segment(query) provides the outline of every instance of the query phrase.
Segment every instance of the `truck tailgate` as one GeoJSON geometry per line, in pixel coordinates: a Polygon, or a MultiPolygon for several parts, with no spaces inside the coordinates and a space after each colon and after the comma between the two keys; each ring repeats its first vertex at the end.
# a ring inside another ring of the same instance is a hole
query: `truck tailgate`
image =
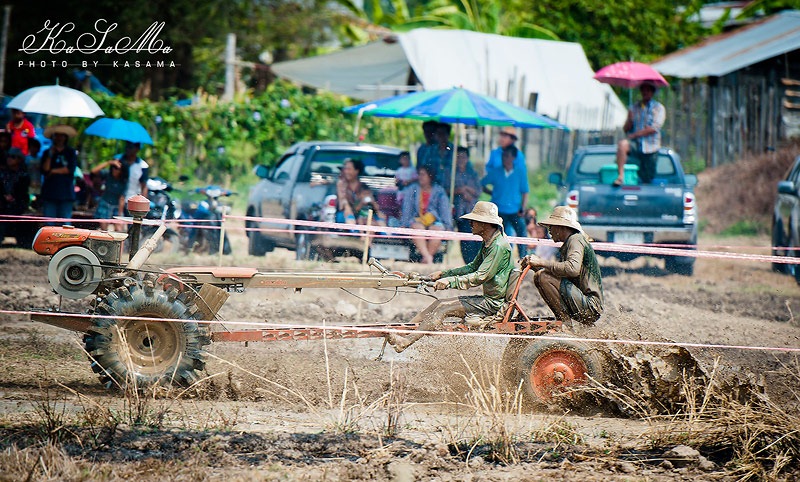
{"type": "Polygon", "coordinates": [[[649,226],[653,227],[683,225],[683,190],[682,186],[638,185],[615,187],[603,184],[596,185],[583,185],[579,187],[579,219],[581,223],[594,224],[608,224],[622,226],[649,226]]]}

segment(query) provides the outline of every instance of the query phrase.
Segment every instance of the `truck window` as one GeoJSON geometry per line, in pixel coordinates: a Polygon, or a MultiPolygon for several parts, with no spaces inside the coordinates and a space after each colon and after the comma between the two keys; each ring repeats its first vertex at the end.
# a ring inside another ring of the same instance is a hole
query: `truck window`
{"type": "Polygon", "coordinates": [[[599,175],[602,166],[610,164],[616,164],[616,155],[613,153],[591,153],[584,156],[578,169],[578,173],[582,175],[599,175]]]}
{"type": "Polygon", "coordinates": [[[282,179],[291,179],[297,160],[302,158],[302,155],[292,154],[288,154],[278,161],[273,176],[273,180],[282,179]]]}
{"type": "MultiPolygon", "coordinates": [[[[598,175],[603,165],[616,164],[616,153],[591,153],[584,156],[578,169],[578,173],[582,175],[598,175]]],[[[661,178],[671,178],[677,175],[673,161],[667,154],[660,154],[657,159],[656,172],[656,177],[661,178]]],[[[628,164],[639,165],[639,160],[632,156],[628,158],[628,164]]],[[[669,179],[670,182],[678,182],[674,179],[669,179]]]]}
{"type": "Polygon", "coordinates": [[[347,159],[359,160],[364,163],[365,169],[364,176],[370,176],[393,177],[399,165],[399,156],[391,153],[376,153],[341,150],[318,150],[314,154],[307,170],[301,178],[306,181],[319,182],[335,182],[339,175],[341,167],[347,159]]]}

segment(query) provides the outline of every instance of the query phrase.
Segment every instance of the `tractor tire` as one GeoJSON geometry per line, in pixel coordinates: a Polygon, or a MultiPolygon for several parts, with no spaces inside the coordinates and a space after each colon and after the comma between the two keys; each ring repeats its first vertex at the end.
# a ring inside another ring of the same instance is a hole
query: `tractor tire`
{"type": "Polygon", "coordinates": [[[137,389],[155,385],[174,385],[189,386],[199,381],[198,372],[205,368],[205,346],[210,344],[210,331],[207,325],[197,323],[201,316],[190,292],[179,293],[175,288],[166,289],[149,280],[127,287],[121,287],[108,294],[98,303],[95,313],[102,316],[94,319],[93,325],[84,337],[85,349],[89,356],[92,368],[106,388],[118,387],[122,389],[133,387],[137,389]],[[116,317],[146,317],[158,319],[182,319],[186,322],[125,319],[120,319],[116,317]]]}
{"type": "Polygon", "coordinates": [[[515,338],[511,338],[505,348],[502,355],[500,371],[503,380],[506,384],[508,390],[515,391],[519,388],[520,383],[520,379],[518,375],[520,368],[520,358],[522,353],[531,341],[529,339],[515,338]]]}
{"type": "Polygon", "coordinates": [[[569,390],[588,385],[590,378],[601,383],[604,378],[603,360],[597,349],[580,342],[564,339],[566,340],[538,340],[531,342],[521,351],[518,360],[517,381],[521,380],[524,399],[534,405],[548,405],[564,401],[580,403],[580,393],[569,390]]]}

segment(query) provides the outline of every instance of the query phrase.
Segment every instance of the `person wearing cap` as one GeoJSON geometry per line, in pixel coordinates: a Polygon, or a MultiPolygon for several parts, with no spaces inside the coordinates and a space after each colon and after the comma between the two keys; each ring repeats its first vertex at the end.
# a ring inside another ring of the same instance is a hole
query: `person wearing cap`
{"type": "MultiPolygon", "coordinates": [[[[499,167],[487,168],[486,174],[481,181],[484,190],[491,193],[491,201],[497,205],[507,233],[512,236],[525,237],[527,233],[524,215],[527,207],[529,187],[526,167],[517,161],[518,150],[514,145],[503,148],[502,163],[499,167]]],[[[517,247],[520,259],[527,254],[526,244],[518,243],[517,247]]]]}
{"type": "MultiPolygon", "coordinates": [[[[440,330],[443,326],[444,319],[448,317],[463,317],[469,325],[475,320],[494,315],[502,309],[513,265],[511,258],[511,247],[503,232],[502,221],[497,210],[497,206],[490,202],[478,201],[470,213],[461,217],[470,221],[473,234],[480,236],[482,240],[481,250],[471,262],[461,267],[432,273],[429,278],[435,281],[434,290],[455,289],[467,289],[482,285],[484,295],[462,296],[446,299],[438,299],[413,318],[410,322],[419,324],[416,332],[403,336],[393,333],[387,335],[386,340],[399,353],[424,336],[421,332],[440,330]]],[[[484,323],[476,321],[474,326],[480,326],[484,323]]]]}
{"type": "Polygon", "coordinates": [[[28,140],[36,137],[35,130],[33,124],[25,118],[25,113],[21,110],[11,108],[11,118],[7,124],[5,129],[11,134],[11,146],[20,149],[23,153],[26,157],[29,152],[28,140]]]}
{"type": "MultiPolygon", "coordinates": [[[[64,125],[47,126],[45,136],[53,140],[51,147],[42,154],[41,169],[43,180],[41,191],[42,208],[43,214],[46,218],[54,218],[67,219],[72,217],[73,205],[75,199],[74,176],[77,165],[77,152],[68,145],[68,139],[77,135],[76,130],[70,126],[64,125]]],[[[48,224],[60,224],[64,221],[52,221],[48,224]]]]}
{"type": "MultiPolygon", "coordinates": [[[[517,147],[514,145],[518,138],[517,129],[512,126],[506,126],[501,129],[497,139],[498,147],[492,150],[485,167],[486,171],[492,168],[499,168],[502,164],[502,158],[503,150],[512,146],[517,147]]],[[[519,165],[525,168],[526,164],[524,153],[522,153],[521,149],[517,149],[516,153],[515,166],[519,165]]]]}
{"type": "Polygon", "coordinates": [[[577,215],[572,208],[565,206],[557,206],[549,217],[538,223],[548,228],[553,241],[563,243],[559,249],[559,260],[546,260],[532,253],[521,260],[522,267],[529,266],[535,271],[534,282],[540,294],[555,316],[564,326],[571,328],[573,319],[585,325],[593,325],[603,312],[603,294],[600,267],[594,251],[577,219],[577,215]]]}
{"type": "Polygon", "coordinates": [[[618,142],[616,158],[618,170],[618,177],[613,182],[613,186],[621,186],[624,182],[624,168],[629,156],[635,157],[639,162],[639,177],[642,183],[650,184],[655,176],[658,153],[661,146],[661,129],[665,121],[666,115],[665,107],[653,98],[657,88],[653,82],[645,82],[640,85],[641,101],[633,105],[629,110],[627,119],[623,127],[626,137],[618,142]]]}

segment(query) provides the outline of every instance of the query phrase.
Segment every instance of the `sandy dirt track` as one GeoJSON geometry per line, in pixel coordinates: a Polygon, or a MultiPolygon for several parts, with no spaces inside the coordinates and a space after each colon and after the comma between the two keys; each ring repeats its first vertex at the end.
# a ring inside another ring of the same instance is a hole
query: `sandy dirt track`
{"type": "MultiPolygon", "coordinates": [[[[382,345],[379,339],[238,344],[220,342],[209,347],[208,379],[198,392],[160,395],[147,403],[145,425],[130,424],[131,404],[121,393],[102,389],[88,366],[79,335],[7,314],[0,325],[0,392],[2,449],[17,446],[0,457],[0,480],[25,480],[25,467],[45,479],[37,458],[50,462],[48,474],[61,473],[65,479],[88,469],[97,480],[172,478],[179,480],[513,480],[523,479],[592,480],[627,479],[672,480],[676,478],[717,480],[729,476],[731,454],[704,452],[687,465],[663,453],[672,447],[656,444],[656,421],[622,415],[593,404],[572,410],[554,409],[508,415],[482,413],[469,380],[471,372],[488,388],[496,377],[505,340],[448,336],[423,339],[402,355],[388,351],[382,361],[374,361],[382,345]],[[39,449],[43,405],[63,410],[71,431],[63,437],[62,450],[39,449]],[[490,441],[505,436],[515,442],[514,462],[498,460],[490,441]],[[107,425],[93,419],[103,406],[122,420],[113,432],[101,433],[107,425]],[[395,434],[385,434],[391,410],[399,417],[395,434]]],[[[602,338],[798,348],[800,344],[800,289],[791,277],[773,273],[768,263],[699,259],[693,278],[667,274],[657,260],[640,260],[627,270],[610,260],[603,271],[607,310],[595,327],[575,334],[602,338]]],[[[282,290],[255,290],[233,295],[220,313],[225,320],[264,323],[378,323],[406,321],[430,301],[425,296],[369,290],[354,293],[376,303],[362,303],[350,293],[334,289],[297,292],[282,290]]],[[[690,350],[707,371],[718,361],[720,371],[749,378],[790,413],[798,413],[798,368],[796,357],[788,353],[719,348],[690,350]]],[[[57,301],[46,280],[47,259],[27,251],[0,250],[0,307],[6,310],[53,306],[57,301]]],[[[359,269],[356,264],[298,264],[287,251],[279,250],[259,259],[245,256],[244,238],[234,238],[234,256],[224,264],[279,270],[359,269]]],[[[151,261],[166,264],[217,264],[214,257],[156,255],[151,261]]],[[[530,283],[520,299],[529,314],[549,315],[530,283]]],[[[700,248],[714,250],[734,249],[714,245],[768,245],[766,238],[722,239],[700,248]]],[[[419,270],[421,266],[395,263],[392,269],[419,270]]],[[[80,302],[67,302],[61,309],[81,310],[80,302]]],[[[738,247],[737,251],[768,253],[765,249],[738,247]]],[[[445,261],[455,266],[455,255],[445,261]]]]}

